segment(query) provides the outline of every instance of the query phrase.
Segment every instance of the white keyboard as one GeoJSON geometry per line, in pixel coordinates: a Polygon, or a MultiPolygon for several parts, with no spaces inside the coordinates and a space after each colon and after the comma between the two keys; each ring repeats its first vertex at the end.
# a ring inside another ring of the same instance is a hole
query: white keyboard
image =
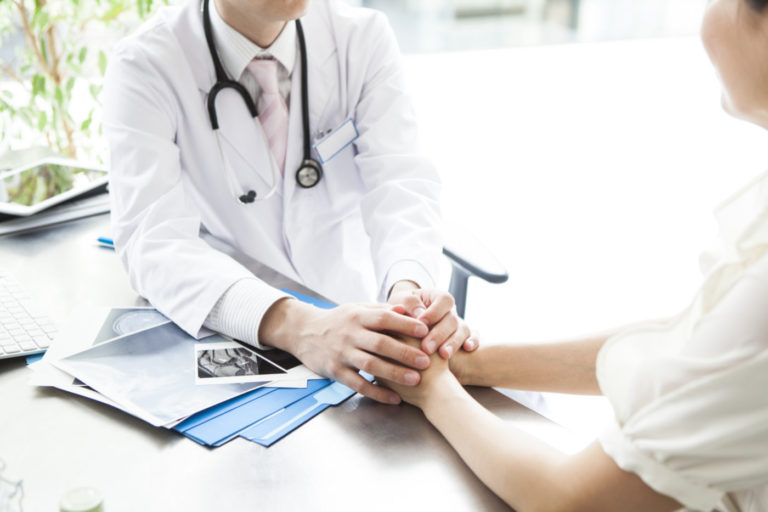
{"type": "Polygon", "coordinates": [[[56,334],[56,328],[47,316],[41,313],[23,287],[14,277],[0,272],[0,359],[41,353],[45,351],[56,334]]]}

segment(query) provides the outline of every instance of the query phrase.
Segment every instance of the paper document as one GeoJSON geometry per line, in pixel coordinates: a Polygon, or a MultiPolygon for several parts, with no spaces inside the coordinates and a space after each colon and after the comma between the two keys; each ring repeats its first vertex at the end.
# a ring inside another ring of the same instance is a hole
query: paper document
{"type": "MultiPolygon", "coordinates": [[[[195,384],[194,368],[190,363],[194,356],[196,341],[176,325],[169,323],[114,339],[53,363],[59,368],[86,383],[95,390],[122,406],[126,406],[142,419],[156,426],[162,426],[186,417],[211,406],[261,386],[269,381],[241,384],[224,384],[216,386],[199,386],[195,384]]],[[[230,342],[219,335],[205,339],[207,344],[218,341],[224,343],[230,342]]]]}

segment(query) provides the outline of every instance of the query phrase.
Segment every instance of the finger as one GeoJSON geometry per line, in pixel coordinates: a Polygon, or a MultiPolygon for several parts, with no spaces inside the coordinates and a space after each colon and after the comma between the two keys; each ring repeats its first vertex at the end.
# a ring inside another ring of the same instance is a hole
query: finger
{"type": "Polygon", "coordinates": [[[348,361],[352,366],[364,371],[378,378],[382,378],[405,386],[416,386],[420,380],[420,374],[414,370],[388,362],[372,354],[361,350],[357,350],[351,354],[348,361]]]}
{"type": "Polygon", "coordinates": [[[453,297],[447,293],[441,293],[434,297],[425,312],[417,318],[426,324],[432,326],[438,322],[447,314],[452,311],[455,302],[453,297]]]}
{"type": "Polygon", "coordinates": [[[407,314],[415,318],[423,315],[426,310],[426,306],[418,292],[414,289],[413,293],[405,295],[399,295],[393,300],[405,307],[407,314]]]}
{"type": "Polygon", "coordinates": [[[470,336],[471,334],[470,330],[465,323],[461,322],[458,328],[438,350],[441,357],[448,360],[459,349],[470,336]]]}
{"type": "Polygon", "coordinates": [[[369,382],[361,376],[353,369],[348,367],[344,367],[337,372],[334,379],[342,383],[362,395],[381,403],[390,404],[399,404],[401,400],[398,394],[393,391],[373,384],[369,382]]]}
{"type": "Polygon", "coordinates": [[[421,338],[428,334],[429,330],[424,323],[408,316],[400,314],[387,310],[373,310],[367,309],[360,312],[360,319],[362,326],[370,330],[377,331],[386,331],[398,333],[421,338]]]}
{"type": "Polygon", "coordinates": [[[370,332],[358,339],[357,347],[376,356],[379,356],[408,367],[421,370],[426,368],[430,365],[429,357],[418,348],[395,339],[387,335],[376,332],[370,332]]]}
{"type": "Polygon", "coordinates": [[[398,304],[396,305],[392,305],[390,310],[396,313],[401,314],[406,314],[406,310],[404,306],[398,304]]]}
{"type": "Polygon", "coordinates": [[[422,349],[426,354],[431,354],[454,334],[459,327],[459,320],[457,316],[451,314],[447,314],[437,324],[433,326],[429,333],[422,341],[422,349]]]}
{"type": "Polygon", "coordinates": [[[474,329],[470,329],[470,334],[469,336],[462,346],[464,350],[469,352],[474,351],[478,349],[481,343],[481,334],[478,330],[474,329]]]}

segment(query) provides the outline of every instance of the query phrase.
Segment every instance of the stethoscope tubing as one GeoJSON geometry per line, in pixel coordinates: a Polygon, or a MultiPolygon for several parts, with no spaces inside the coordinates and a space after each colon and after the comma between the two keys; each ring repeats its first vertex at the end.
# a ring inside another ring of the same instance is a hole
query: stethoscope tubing
{"type": "MultiPolygon", "coordinates": [[[[236,176],[224,152],[219,133],[219,123],[215,102],[219,93],[226,89],[233,89],[238,93],[245,103],[251,116],[258,119],[258,113],[254,100],[242,84],[228,77],[221,62],[215,47],[209,9],[209,0],[203,0],[202,5],[203,24],[206,41],[216,73],[216,81],[209,92],[206,105],[212,128],[216,135],[218,148],[223,162],[231,191],[241,204],[249,204],[256,200],[265,200],[273,196],[277,189],[278,183],[276,165],[271,154],[269,159],[272,173],[272,185],[268,194],[258,197],[253,189],[239,195],[236,176]]],[[[303,159],[294,177],[301,188],[312,188],[323,178],[322,165],[312,157],[311,150],[309,121],[308,62],[305,37],[301,21],[297,18],[295,22],[300,52],[302,116],[303,132],[303,159]]],[[[270,147],[266,137],[261,130],[266,147],[270,147]]]]}

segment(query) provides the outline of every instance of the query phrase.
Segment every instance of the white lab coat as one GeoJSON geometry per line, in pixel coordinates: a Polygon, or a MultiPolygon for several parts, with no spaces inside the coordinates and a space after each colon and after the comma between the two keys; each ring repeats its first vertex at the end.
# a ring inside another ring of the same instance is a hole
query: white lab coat
{"type": "MultiPolygon", "coordinates": [[[[439,231],[439,178],[432,166],[419,155],[413,108],[404,93],[399,50],[383,15],[374,11],[352,8],[333,0],[313,0],[302,21],[307,43],[311,140],[352,117],[361,136],[324,166],[324,178],[314,189],[300,189],[293,177],[302,157],[300,65],[294,68],[290,101],[290,120],[285,175],[272,199],[241,206],[233,196],[206,110],[206,97],[216,78],[205,40],[198,0],[193,0],[180,7],[166,9],[118,46],[109,61],[104,94],[105,132],[110,146],[113,237],[134,289],[188,332],[196,335],[216,301],[236,281],[253,275],[243,263],[255,259],[337,302],[381,300],[393,278],[411,278],[428,287],[436,282],[442,244],[439,231]]],[[[223,148],[242,188],[266,195],[272,182],[267,151],[258,121],[251,118],[240,96],[227,90],[216,98],[223,148]]],[[[263,283],[265,298],[276,292],[263,283]]]]}

